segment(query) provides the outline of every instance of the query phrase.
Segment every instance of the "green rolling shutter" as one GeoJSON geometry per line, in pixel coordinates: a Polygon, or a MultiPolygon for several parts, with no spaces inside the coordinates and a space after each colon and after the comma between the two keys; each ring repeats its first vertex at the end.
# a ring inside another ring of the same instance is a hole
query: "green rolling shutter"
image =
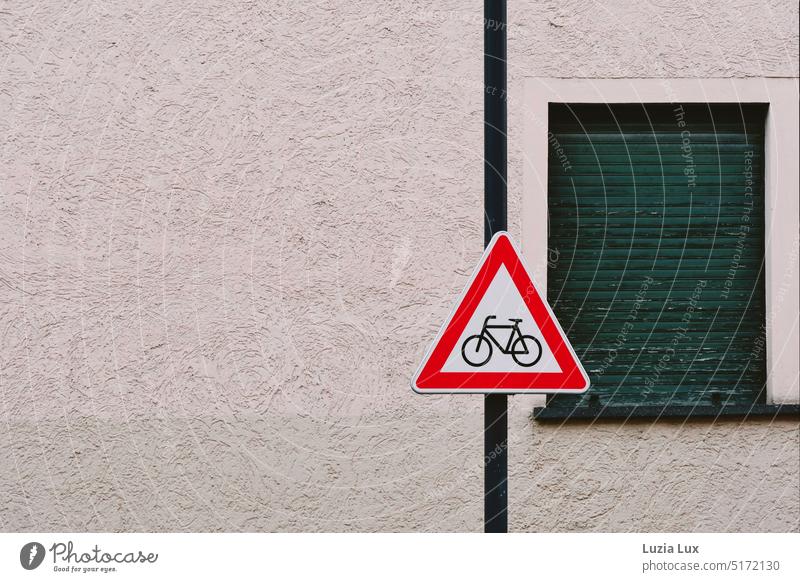
{"type": "Polygon", "coordinates": [[[592,387],[585,396],[551,396],[547,406],[603,405],[702,405],[751,404],[763,401],[766,373],[764,259],[764,106],[735,104],[577,105],[551,104],[549,143],[549,252],[548,299],[591,377],[592,387]]]}

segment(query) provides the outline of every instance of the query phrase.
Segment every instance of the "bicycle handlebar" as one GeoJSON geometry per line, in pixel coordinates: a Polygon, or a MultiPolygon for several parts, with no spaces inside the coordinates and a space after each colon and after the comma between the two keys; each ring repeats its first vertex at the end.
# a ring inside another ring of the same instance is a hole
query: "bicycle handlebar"
{"type": "MultiPolygon", "coordinates": [[[[511,318],[507,318],[509,322],[520,323],[522,322],[522,319],[511,318]]],[[[494,315],[486,316],[485,323],[492,319],[496,319],[498,317],[494,315]]]]}

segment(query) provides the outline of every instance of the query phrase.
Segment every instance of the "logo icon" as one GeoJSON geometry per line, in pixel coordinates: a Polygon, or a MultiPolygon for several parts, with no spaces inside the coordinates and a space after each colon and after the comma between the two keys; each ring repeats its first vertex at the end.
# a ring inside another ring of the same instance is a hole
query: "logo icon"
{"type": "Polygon", "coordinates": [[[37,542],[29,542],[23,546],[20,552],[20,562],[23,568],[27,570],[32,570],[37,568],[43,562],[45,555],[45,549],[43,545],[37,542]]]}

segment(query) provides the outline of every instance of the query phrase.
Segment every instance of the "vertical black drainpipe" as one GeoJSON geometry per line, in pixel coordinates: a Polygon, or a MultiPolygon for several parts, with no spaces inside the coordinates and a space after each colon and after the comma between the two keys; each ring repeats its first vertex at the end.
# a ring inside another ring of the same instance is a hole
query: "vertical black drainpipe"
{"type": "MultiPolygon", "coordinates": [[[[484,230],[485,247],[496,232],[507,230],[507,116],[506,19],[507,13],[505,0],[484,0],[484,83],[485,87],[484,122],[484,207],[485,211],[484,230]]],[[[485,396],[484,407],[485,494],[484,501],[484,530],[488,533],[507,533],[507,511],[508,505],[507,482],[507,396],[503,394],[490,394],[485,396]]]]}

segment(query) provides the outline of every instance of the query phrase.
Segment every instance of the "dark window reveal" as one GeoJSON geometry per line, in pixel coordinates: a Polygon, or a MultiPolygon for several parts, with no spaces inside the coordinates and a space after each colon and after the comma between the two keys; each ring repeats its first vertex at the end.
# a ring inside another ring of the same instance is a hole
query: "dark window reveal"
{"type": "Polygon", "coordinates": [[[588,105],[551,104],[549,144],[549,250],[548,299],[591,378],[592,387],[584,396],[550,396],[548,407],[712,406],[751,405],[764,402],[766,369],[764,259],[764,134],[765,106],[730,104],[588,105]]]}

